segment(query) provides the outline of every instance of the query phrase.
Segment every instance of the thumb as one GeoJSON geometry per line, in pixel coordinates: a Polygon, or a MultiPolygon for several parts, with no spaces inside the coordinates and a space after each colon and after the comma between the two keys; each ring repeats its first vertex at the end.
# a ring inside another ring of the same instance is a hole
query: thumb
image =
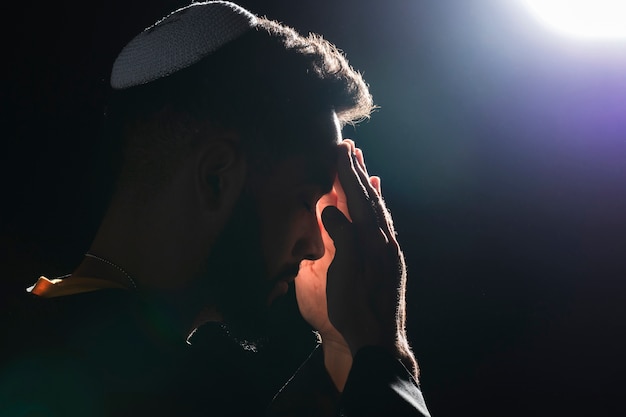
{"type": "Polygon", "coordinates": [[[334,242],[343,241],[347,238],[351,223],[341,211],[336,206],[328,206],[323,209],[321,217],[324,227],[334,242]]]}

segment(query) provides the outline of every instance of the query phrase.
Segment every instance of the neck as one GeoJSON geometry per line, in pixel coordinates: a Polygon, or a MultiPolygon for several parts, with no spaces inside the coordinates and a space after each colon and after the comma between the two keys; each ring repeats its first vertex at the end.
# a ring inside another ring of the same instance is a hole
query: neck
{"type": "Polygon", "coordinates": [[[167,229],[181,225],[176,222],[161,221],[159,227],[155,227],[156,222],[148,211],[143,217],[130,216],[127,211],[114,207],[106,215],[96,236],[88,252],[108,261],[109,263],[87,256],[75,271],[74,275],[95,277],[112,280],[130,287],[128,276],[136,283],[137,291],[141,297],[159,308],[159,313],[167,315],[167,321],[176,326],[178,334],[185,339],[194,326],[196,318],[204,305],[199,296],[203,293],[194,287],[200,265],[196,259],[202,259],[200,249],[205,249],[196,242],[185,242],[185,238],[190,241],[194,236],[178,237],[184,234],[167,229]]]}
{"type": "Polygon", "coordinates": [[[110,260],[124,269],[136,282],[138,287],[164,291],[177,291],[188,286],[197,273],[210,248],[210,242],[207,238],[207,232],[196,220],[192,209],[181,200],[179,206],[170,202],[173,198],[165,199],[137,207],[132,204],[116,201],[111,206],[105,216],[88,252],[110,260]]]}
{"type": "MultiPolygon", "coordinates": [[[[87,261],[94,264],[93,268],[98,264],[102,268],[106,266],[110,269],[111,274],[104,274],[109,280],[116,281],[130,289],[136,290],[137,286],[135,281],[123,268],[111,261],[89,252],[84,255],[87,261]]],[[[89,276],[89,275],[97,277],[102,274],[96,272],[90,273],[86,271],[82,271],[83,274],[89,276]]],[[[87,266],[82,266],[84,270],[87,266]]]]}
{"type": "Polygon", "coordinates": [[[197,327],[209,321],[220,321],[220,317],[212,313],[215,310],[208,308],[204,308],[199,304],[195,304],[192,308],[192,303],[188,294],[176,293],[168,292],[168,293],[149,291],[145,291],[139,294],[144,300],[154,311],[154,315],[160,317],[160,321],[170,327],[180,340],[187,340],[190,335],[197,327]]]}
{"type": "Polygon", "coordinates": [[[217,319],[214,315],[210,315],[208,310],[199,314],[202,309],[200,303],[194,303],[194,295],[187,291],[163,291],[143,285],[147,282],[143,279],[138,287],[133,287],[133,277],[125,273],[124,268],[112,262],[108,263],[90,256],[86,256],[73,272],[71,277],[83,277],[104,279],[118,283],[135,292],[152,311],[151,316],[157,316],[162,330],[170,334],[177,334],[180,339],[185,340],[193,329],[204,322],[217,319]]]}

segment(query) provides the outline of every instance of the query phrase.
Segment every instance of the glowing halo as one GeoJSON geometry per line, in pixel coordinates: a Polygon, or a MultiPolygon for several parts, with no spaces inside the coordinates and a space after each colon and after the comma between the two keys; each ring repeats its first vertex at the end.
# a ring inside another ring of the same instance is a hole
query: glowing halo
{"type": "Polygon", "coordinates": [[[557,31],[575,37],[591,39],[626,39],[626,0],[522,0],[535,16],[557,31]]]}

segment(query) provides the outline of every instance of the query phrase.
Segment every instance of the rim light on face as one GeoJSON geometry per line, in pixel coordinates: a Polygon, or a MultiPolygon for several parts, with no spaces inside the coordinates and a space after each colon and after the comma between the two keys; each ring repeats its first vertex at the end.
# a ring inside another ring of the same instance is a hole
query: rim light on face
{"type": "Polygon", "coordinates": [[[603,40],[617,39],[626,40],[626,1],[622,0],[522,0],[536,17],[555,30],[564,34],[579,38],[603,40]]]}

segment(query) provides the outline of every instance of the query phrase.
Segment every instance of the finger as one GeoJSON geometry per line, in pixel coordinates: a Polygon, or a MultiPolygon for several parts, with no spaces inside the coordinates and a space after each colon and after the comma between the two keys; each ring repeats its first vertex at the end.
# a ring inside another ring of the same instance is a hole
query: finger
{"type": "Polygon", "coordinates": [[[350,222],[337,207],[331,206],[327,206],[322,212],[322,216],[321,216],[324,227],[335,244],[335,246],[341,246],[347,244],[351,236],[351,224],[350,222]]]}
{"type": "MultiPolygon", "coordinates": [[[[363,182],[366,177],[368,183],[372,186],[372,190],[368,190],[371,197],[375,196],[379,199],[373,199],[372,203],[379,219],[384,219],[387,226],[385,233],[391,235],[395,234],[389,212],[388,212],[382,199],[382,192],[380,184],[380,177],[376,176],[370,176],[365,163],[363,151],[359,148],[355,148],[354,151],[359,166],[365,175],[361,175],[361,179],[363,182]]],[[[389,239],[392,236],[388,236],[389,239]]]]}
{"type": "Polygon", "coordinates": [[[365,170],[362,151],[358,150],[362,157],[357,156],[357,148],[354,148],[354,142],[347,139],[344,146],[347,149],[354,150],[354,152],[350,152],[348,160],[350,164],[342,164],[342,159],[347,155],[340,153],[339,176],[340,183],[344,186],[345,195],[347,200],[347,205],[351,214],[353,214],[352,219],[377,231],[383,234],[388,242],[390,241],[396,243],[395,232],[392,219],[380,195],[372,185],[365,170]],[[356,181],[352,178],[349,185],[346,185],[346,171],[348,171],[348,166],[353,173],[347,177],[352,177],[356,174],[356,181]],[[345,188],[350,186],[350,190],[345,188]]]}
{"type": "MultiPolygon", "coordinates": [[[[354,148],[353,157],[356,161],[355,165],[357,173],[361,173],[363,175],[360,175],[361,179],[364,183],[368,183],[371,185],[370,176],[365,163],[363,151],[359,148],[354,148]]],[[[372,191],[371,189],[367,191],[372,191]]],[[[372,188],[375,190],[375,187],[372,188]]]]}
{"type": "Polygon", "coordinates": [[[345,144],[348,146],[349,146],[350,151],[355,151],[356,147],[355,143],[353,140],[349,139],[343,139],[341,143],[345,144]]]}
{"type": "Polygon", "coordinates": [[[372,187],[367,180],[363,181],[359,173],[360,169],[355,166],[359,164],[353,158],[349,145],[339,145],[345,149],[339,154],[338,177],[346,197],[348,210],[352,219],[355,223],[370,224],[376,224],[375,212],[372,209],[371,199],[374,194],[370,194],[366,187],[372,187]]]}
{"type": "Polygon", "coordinates": [[[381,181],[379,176],[370,176],[370,183],[377,193],[378,197],[382,197],[381,181]]]}
{"type": "Polygon", "coordinates": [[[337,176],[333,185],[333,191],[336,197],[336,203],[332,205],[337,207],[351,222],[352,219],[349,213],[348,206],[347,198],[342,186],[339,180],[339,177],[337,176]]]}
{"type": "MultiPolygon", "coordinates": [[[[376,216],[378,226],[385,235],[388,240],[395,241],[395,231],[393,226],[393,222],[380,193],[375,188],[371,182],[369,177],[360,163],[356,162],[355,168],[360,179],[367,193],[371,197],[370,204],[376,216]]],[[[357,160],[356,153],[353,159],[357,160]]]]}
{"type": "Polygon", "coordinates": [[[368,172],[365,164],[363,151],[359,148],[355,148],[354,152],[356,156],[356,158],[360,166],[369,178],[369,174],[368,172]]]}
{"type": "Polygon", "coordinates": [[[367,190],[371,196],[376,195],[381,198],[382,194],[379,189],[380,185],[380,178],[376,176],[370,176],[365,163],[363,151],[359,148],[354,148],[354,154],[358,163],[358,168],[359,166],[364,174],[365,175],[361,175],[361,179],[364,183],[367,182],[372,186],[372,190],[367,190]],[[374,190],[374,194],[370,193],[374,190]],[[373,181],[372,178],[376,178],[373,181]]]}
{"type": "Polygon", "coordinates": [[[316,204],[316,209],[318,213],[322,213],[321,212],[325,207],[329,205],[333,205],[336,206],[338,202],[338,195],[337,191],[333,188],[329,193],[325,194],[320,198],[316,204]]]}

